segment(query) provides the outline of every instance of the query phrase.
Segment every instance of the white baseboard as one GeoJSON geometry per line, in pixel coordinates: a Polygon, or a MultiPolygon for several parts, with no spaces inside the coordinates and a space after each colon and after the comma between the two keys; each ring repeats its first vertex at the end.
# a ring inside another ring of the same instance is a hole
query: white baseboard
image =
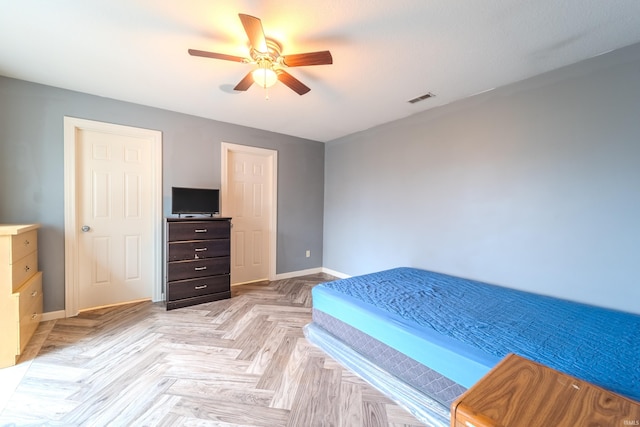
{"type": "Polygon", "coordinates": [[[43,313],[41,321],[47,321],[65,318],[66,316],[65,310],[59,310],[57,311],[43,313]]]}
{"type": "Polygon", "coordinates": [[[350,277],[352,276],[342,273],[323,267],[318,267],[316,268],[308,269],[285,273],[277,274],[274,280],[279,280],[292,278],[301,276],[321,273],[325,273],[341,279],[350,277]]]}
{"type": "Polygon", "coordinates": [[[317,274],[323,272],[321,267],[317,267],[319,268],[314,268],[285,273],[280,274],[276,274],[276,276],[274,280],[279,280],[292,278],[306,275],[317,274]]]}
{"type": "Polygon", "coordinates": [[[231,287],[247,285],[256,284],[264,283],[263,284],[268,282],[268,280],[260,279],[262,280],[250,281],[238,283],[234,283],[230,284],[231,287]]]}
{"type": "Polygon", "coordinates": [[[339,279],[343,279],[351,277],[352,276],[336,271],[323,267],[322,270],[322,272],[339,278],[339,279]]]}

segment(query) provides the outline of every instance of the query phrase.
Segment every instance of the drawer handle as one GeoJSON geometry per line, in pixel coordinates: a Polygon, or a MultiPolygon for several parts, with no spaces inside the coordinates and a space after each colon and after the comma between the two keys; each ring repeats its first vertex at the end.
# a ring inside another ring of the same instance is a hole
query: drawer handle
{"type": "Polygon", "coordinates": [[[24,269],[26,273],[27,272],[30,270],[30,267],[27,265],[26,264],[24,269]]]}
{"type": "Polygon", "coordinates": [[[194,287],[195,290],[198,290],[207,288],[207,287],[206,283],[205,285],[197,286],[194,287]]]}
{"type": "Polygon", "coordinates": [[[195,267],[194,270],[197,271],[202,271],[207,269],[207,267],[205,266],[201,267],[195,267]]]}
{"type": "Polygon", "coordinates": [[[194,232],[197,233],[206,233],[207,231],[207,229],[195,229],[194,232]]]}
{"type": "Polygon", "coordinates": [[[207,251],[207,250],[206,246],[205,248],[195,248],[195,252],[198,252],[207,251]]]}
{"type": "Polygon", "coordinates": [[[33,313],[31,317],[31,320],[35,320],[38,316],[38,315],[37,313],[33,313]]]}
{"type": "Polygon", "coordinates": [[[32,290],[31,297],[34,297],[38,295],[38,291],[37,290],[34,290],[33,292],[32,290]]]}
{"type": "Polygon", "coordinates": [[[29,240],[25,240],[24,243],[25,246],[29,246],[30,242],[29,240]]]}

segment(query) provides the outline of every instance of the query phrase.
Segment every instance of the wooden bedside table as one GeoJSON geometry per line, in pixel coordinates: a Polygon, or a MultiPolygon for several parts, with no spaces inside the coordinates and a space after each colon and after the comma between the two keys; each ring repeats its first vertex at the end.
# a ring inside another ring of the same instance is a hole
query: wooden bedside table
{"type": "Polygon", "coordinates": [[[640,425],[640,403],[616,394],[589,383],[559,372],[548,367],[513,354],[509,354],[485,376],[451,404],[451,427],[527,427],[602,426],[613,427],[636,426],[640,425]]]}

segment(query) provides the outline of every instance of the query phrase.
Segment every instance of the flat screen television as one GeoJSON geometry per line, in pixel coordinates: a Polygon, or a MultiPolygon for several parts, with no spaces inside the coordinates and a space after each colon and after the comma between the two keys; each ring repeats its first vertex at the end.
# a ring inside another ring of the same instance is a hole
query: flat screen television
{"type": "Polygon", "coordinates": [[[172,187],[172,213],[185,216],[197,214],[204,215],[210,215],[219,214],[219,189],[192,188],[180,187],[172,187]]]}

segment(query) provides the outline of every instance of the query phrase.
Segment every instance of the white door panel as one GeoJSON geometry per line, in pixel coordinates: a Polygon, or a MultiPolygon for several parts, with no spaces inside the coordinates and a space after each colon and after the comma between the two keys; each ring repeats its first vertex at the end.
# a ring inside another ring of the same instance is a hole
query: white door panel
{"type": "Polygon", "coordinates": [[[223,206],[224,216],[232,216],[231,263],[231,283],[236,284],[267,280],[271,278],[275,263],[275,247],[273,243],[275,236],[275,177],[276,159],[275,152],[271,150],[256,149],[251,147],[233,146],[237,148],[226,151],[226,164],[224,169],[227,175],[223,181],[227,184],[223,191],[223,206]]]}
{"type": "Polygon", "coordinates": [[[238,152],[231,152],[229,158],[231,162],[233,173],[229,181],[235,196],[230,202],[230,214],[233,219],[233,235],[231,243],[233,253],[231,274],[233,283],[244,283],[254,281],[267,280],[269,271],[268,265],[269,249],[261,235],[269,228],[269,218],[263,215],[263,206],[265,186],[265,174],[267,159],[262,156],[238,152]]]}
{"type": "Polygon", "coordinates": [[[150,182],[150,172],[148,159],[150,148],[148,142],[143,139],[96,131],[85,130],[78,132],[79,181],[77,186],[80,197],[78,217],[81,223],[90,228],[79,236],[79,309],[114,304],[152,297],[151,278],[153,261],[149,256],[152,252],[142,253],[143,242],[151,243],[153,232],[153,218],[149,217],[150,209],[146,209],[147,218],[143,206],[149,206],[150,182]]]}
{"type": "Polygon", "coordinates": [[[74,225],[77,229],[77,297],[74,308],[78,310],[145,299],[153,298],[158,252],[153,248],[157,241],[156,230],[158,220],[154,206],[154,194],[156,190],[154,170],[154,147],[148,135],[129,135],[108,129],[79,128],[75,130],[74,136],[76,179],[75,183],[76,209],[74,225]]]}

